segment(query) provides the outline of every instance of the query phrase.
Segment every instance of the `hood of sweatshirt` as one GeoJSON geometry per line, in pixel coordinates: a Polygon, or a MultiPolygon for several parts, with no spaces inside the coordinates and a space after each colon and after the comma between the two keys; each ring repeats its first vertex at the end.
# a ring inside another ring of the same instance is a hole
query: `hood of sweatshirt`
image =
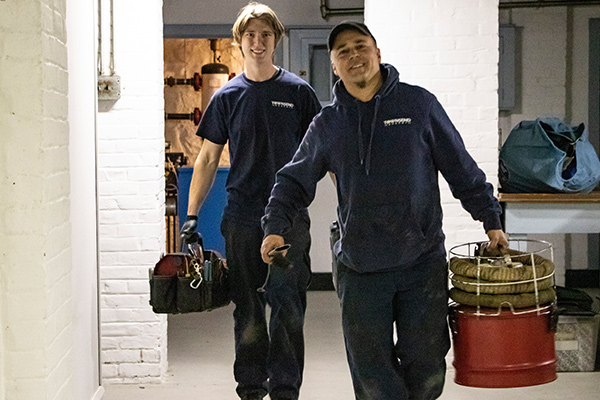
{"type": "Polygon", "coordinates": [[[340,80],[335,84],[333,89],[334,99],[333,104],[344,107],[355,109],[359,120],[357,125],[358,129],[357,136],[360,161],[365,170],[366,175],[369,175],[371,164],[372,145],[376,122],[381,100],[390,94],[399,82],[399,73],[391,64],[381,63],[380,68],[382,79],[382,84],[377,92],[369,102],[365,103],[351,95],[346,89],[344,83],[340,80]],[[370,123],[363,124],[364,113],[360,111],[361,103],[365,104],[369,104],[374,101],[374,109],[370,123]],[[368,125],[369,129],[365,132],[363,127],[368,125]]]}

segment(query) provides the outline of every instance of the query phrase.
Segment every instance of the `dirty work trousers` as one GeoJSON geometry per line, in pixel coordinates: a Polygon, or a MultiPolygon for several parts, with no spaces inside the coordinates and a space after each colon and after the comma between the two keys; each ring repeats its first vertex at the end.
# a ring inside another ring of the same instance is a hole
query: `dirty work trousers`
{"type": "Polygon", "coordinates": [[[445,356],[450,346],[449,330],[447,325],[448,293],[447,265],[444,251],[422,257],[412,265],[391,271],[360,274],[337,261],[337,288],[342,310],[342,320],[347,356],[357,400],[434,400],[442,394],[446,369],[445,356]],[[394,343],[394,328],[398,340],[394,343]]]}
{"type": "Polygon", "coordinates": [[[307,215],[301,215],[296,220],[292,229],[284,238],[292,246],[288,252],[287,257],[293,264],[288,270],[272,266],[264,293],[257,292],[258,288],[262,287],[267,277],[268,267],[261,259],[260,251],[263,235],[259,222],[252,224],[224,217],[221,226],[221,230],[225,239],[227,264],[230,272],[231,294],[235,306],[234,315],[235,349],[234,376],[238,384],[236,391],[240,397],[255,394],[263,396],[270,392],[271,398],[283,397],[297,400],[302,380],[304,361],[304,342],[303,329],[306,306],[306,292],[310,277],[310,260],[309,256],[310,242],[310,223],[307,215]],[[266,320],[266,307],[267,303],[271,309],[269,325],[266,320]]]}

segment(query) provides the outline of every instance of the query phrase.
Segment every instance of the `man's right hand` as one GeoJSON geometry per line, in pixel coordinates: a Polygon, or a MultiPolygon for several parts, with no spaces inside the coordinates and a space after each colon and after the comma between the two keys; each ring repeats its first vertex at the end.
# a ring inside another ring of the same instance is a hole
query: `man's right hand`
{"type": "Polygon", "coordinates": [[[281,236],[272,234],[267,236],[263,239],[260,251],[261,251],[261,256],[263,260],[266,264],[272,264],[273,258],[272,250],[285,244],[284,238],[281,236]]]}
{"type": "Polygon", "coordinates": [[[181,236],[186,243],[190,243],[194,241],[197,225],[197,216],[188,216],[186,221],[183,225],[180,231],[181,236]]]}

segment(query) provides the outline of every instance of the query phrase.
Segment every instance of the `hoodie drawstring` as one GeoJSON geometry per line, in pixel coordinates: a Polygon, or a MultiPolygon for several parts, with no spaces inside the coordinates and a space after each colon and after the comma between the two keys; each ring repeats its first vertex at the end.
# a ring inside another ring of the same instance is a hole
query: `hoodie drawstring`
{"type": "Polygon", "coordinates": [[[358,125],[358,142],[359,156],[361,165],[364,165],[364,148],[362,130],[362,115],[358,104],[357,102],[358,125]]]}
{"type": "Polygon", "coordinates": [[[373,117],[370,128],[368,145],[367,150],[365,155],[363,136],[362,125],[362,114],[357,99],[356,101],[358,117],[358,136],[359,156],[361,164],[365,167],[365,172],[368,177],[370,170],[371,161],[372,145],[373,139],[376,126],[377,116],[380,103],[380,96],[376,94],[375,99],[375,103],[373,117]]]}
{"type": "Polygon", "coordinates": [[[375,105],[373,117],[371,124],[371,130],[369,139],[369,143],[367,151],[365,171],[367,176],[369,175],[371,162],[372,145],[374,133],[375,131],[377,118],[378,110],[380,102],[380,96],[376,94],[375,99],[375,105]]]}

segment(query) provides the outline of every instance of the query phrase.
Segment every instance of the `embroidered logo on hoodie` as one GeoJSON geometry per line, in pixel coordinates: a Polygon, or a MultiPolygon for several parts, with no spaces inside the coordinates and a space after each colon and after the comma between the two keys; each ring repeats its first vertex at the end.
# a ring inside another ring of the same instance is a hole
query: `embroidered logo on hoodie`
{"type": "Polygon", "coordinates": [[[272,101],[272,106],[275,107],[285,108],[290,109],[294,109],[294,104],[286,102],[278,101],[272,101]]]}
{"type": "Polygon", "coordinates": [[[385,119],[384,124],[385,127],[397,125],[409,125],[413,122],[411,118],[397,118],[395,119],[386,120],[385,119]]]}

